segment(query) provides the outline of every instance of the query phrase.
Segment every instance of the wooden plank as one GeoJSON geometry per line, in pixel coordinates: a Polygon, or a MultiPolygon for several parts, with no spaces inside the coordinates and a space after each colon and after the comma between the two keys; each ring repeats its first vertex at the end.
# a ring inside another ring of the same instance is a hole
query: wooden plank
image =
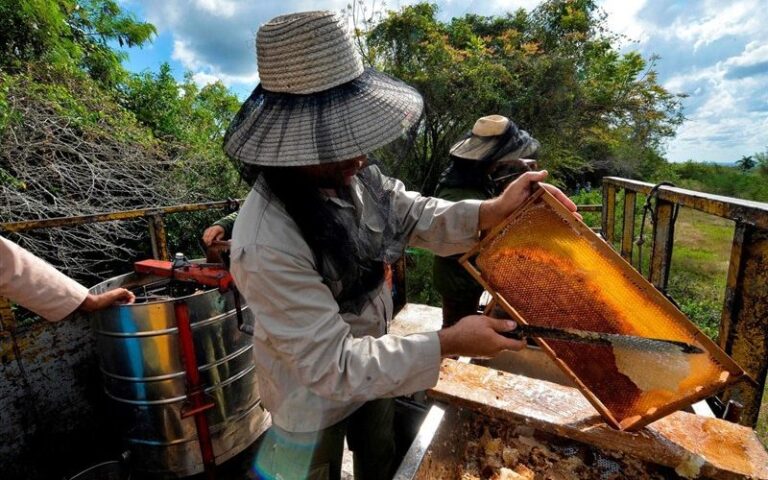
{"type": "MultiPolygon", "coordinates": [[[[723,196],[674,187],[663,186],[658,189],[658,199],[666,201],[732,220],[740,221],[764,229],[768,229],[768,203],[746,200],[723,196]]],[[[641,193],[648,194],[654,185],[650,183],[616,177],[603,177],[603,184],[621,188],[626,188],[641,193]]]]}
{"type": "Polygon", "coordinates": [[[405,305],[393,319],[388,328],[388,333],[404,336],[414,333],[430,332],[442,329],[442,311],[439,307],[435,307],[426,305],[409,303],[405,305]]]}
{"type": "Polygon", "coordinates": [[[725,300],[720,327],[719,342],[722,348],[733,357],[758,384],[742,382],[725,393],[724,400],[735,399],[745,406],[740,422],[746,425],[755,426],[758,419],[765,380],[768,373],[768,329],[765,322],[768,317],[768,258],[768,232],[739,222],[735,230],[727,279],[725,300]]]}
{"type": "Polygon", "coordinates": [[[171,259],[167,244],[167,235],[165,227],[165,223],[162,215],[158,214],[152,216],[149,223],[150,230],[150,234],[152,241],[153,254],[156,259],[168,261],[171,259]]]}
{"type": "Polygon", "coordinates": [[[650,265],[650,275],[649,279],[654,286],[664,292],[666,291],[668,283],[674,237],[674,221],[673,214],[675,206],[671,203],[660,200],[657,200],[655,207],[655,222],[653,232],[653,241],[650,265]]]}
{"type": "Polygon", "coordinates": [[[632,254],[634,242],[634,236],[636,200],[636,193],[630,190],[624,190],[624,206],[621,250],[621,254],[631,265],[632,261],[632,254]]]}
{"type": "Polygon", "coordinates": [[[602,221],[602,233],[609,245],[613,246],[613,242],[615,234],[615,210],[616,188],[613,184],[603,184],[603,198],[602,221]]]}
{"type": "Polygon", "coordinates": [[[702,417],[683,412],[675,412],[633,433],[616,430],[607,425],[577,389],[447,359],[442,363],[439,382],[427,395],[438,400],[477,411],[487,416],[515,423],[523,423],[539,430],[606,449],[630,454],[642,460],[674,468],[688,469],[694,473],[717,479],[752,478],[768,480],[768,454],[753,431],[749,428],[718,419],[702,417]]]}

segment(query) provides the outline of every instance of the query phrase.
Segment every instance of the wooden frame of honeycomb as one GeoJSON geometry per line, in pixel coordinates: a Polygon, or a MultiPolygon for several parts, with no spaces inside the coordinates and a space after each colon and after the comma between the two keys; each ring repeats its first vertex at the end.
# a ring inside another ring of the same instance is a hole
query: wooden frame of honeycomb
{"type": "Polygon", "coordinates": [[[636,430],[661,417],[711,395],[744,375],[743,370],[703,333],[661,293],[585,224],[577,219],[550,194],[539,188],[528,200],[459,261],[491,293],[498,304],[516,321],[523,323],[682,341],[700,346],[706,353],[690,355],[571,343],[562,341],[534,339],[570,378],[609,424],[621,430],[636,430]]]}

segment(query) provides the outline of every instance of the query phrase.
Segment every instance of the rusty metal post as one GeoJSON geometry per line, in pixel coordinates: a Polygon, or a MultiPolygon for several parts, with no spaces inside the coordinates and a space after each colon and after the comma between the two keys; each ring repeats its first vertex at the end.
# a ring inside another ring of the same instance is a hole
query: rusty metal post
{"type": "Polygon", "coordinates": [[[632,261],[632,254],[634,242],[635,213],[636,203],[636,192],[626,189],[624,190],[624,216],[622,233],[621,254],[631,265],[632,261]]]}
{"type": "Polygon", "coordinates": [[[151,239],[153,255],[155,259],[168,261],[170,258],[167,245],[167,233],[166,233],[164,220],[162,214],[155,214],[150,217],[149,226],[149,230],[151,239]]]}
{"type": "Polygon", "coordinates": [[[15,315],[12,309],[11,302],[7,298],[0,296],[0,336],[4,336],[11,335],[16,327],[16,320],[15,315]]]}
{"type": "Polygon", "coordinates": [[[657,199],[655,206],[655,222],[653,226],[653,241],[650,264],[650,272],[649,279],[654,286],[663,292],[667,290],[673,245],[674,233],[674,221],[673,217],[675,204],[657,199]]]}
{"type": "Polygon", "coordinates": [[[724,394],[724,401],[734,399],[744,406],[741,423],[752,427],[756,425],[760,409],[764,386],[768,372],[768,330],[766,323],[768,316],[768,231],[742,223],[738,223],[735,230],[727,279],[725,299],[719,334],[719,344],[760,386],[742,382],[735,385],[724,394]]]}
{"type": "Polygon", "coordinates": [[[604,181],[603,186],[603,198],[602,221],[602,233],[608,243],[613,247],[613,243],[615,234],[615,211],[616,189],[615,185],[604,181]]]}

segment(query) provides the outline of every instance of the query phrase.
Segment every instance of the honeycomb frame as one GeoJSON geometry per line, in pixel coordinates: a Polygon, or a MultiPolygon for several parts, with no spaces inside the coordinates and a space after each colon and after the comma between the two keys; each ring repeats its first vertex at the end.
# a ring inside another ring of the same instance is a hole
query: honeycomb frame
{"type": "Polygon", "coordinates": [[[654,358],[627,353],[611,347],[579,345],[562,341],[534,339],[576,385],[607,423],[620,430],[637,430],[657,419],[709,396],[741,378],[745,372],[663,295],[589,227],[577,219],[556,199],[544,189],[538,189],[529,199],[460,259],[461,263],[513,319],[524,324],[544,325],[684,341],[695,344],[706,352],[699,357],[683,357],[687,365],[658,355],[654,358]],[[535,291],[512,288],[529,281],[543,290],[535,291]],[[647,366],[671,366],[668,373],[647,366]],[[677,388],[663,383],[678,380],[677,388]],[[548,278],[541,280],[536,275],[543,272],[548,278]],[[649,323],[637,320],[649,318],[655,319],[649,323]],[[624,303],[622,295],[633,300],[624,303]],[[527,281],[514,283],[515,278],[527,281]]]}

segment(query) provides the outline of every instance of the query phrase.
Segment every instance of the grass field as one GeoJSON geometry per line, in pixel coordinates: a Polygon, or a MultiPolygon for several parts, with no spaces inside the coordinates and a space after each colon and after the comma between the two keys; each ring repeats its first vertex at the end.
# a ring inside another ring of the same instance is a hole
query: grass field
{"type": "MultiPolygon", "coordinates": [[[[726,277],[734,228],[733,222],[689,209],[681,209],[676,225],[669,291],[672,297],[679,303],[682,310],[706,333],[716,339],[724,297],[726,277]]],[[[763,396],[761,413],[756,430],[763,443],[768,447],[768,387],[763,396]]]]}

